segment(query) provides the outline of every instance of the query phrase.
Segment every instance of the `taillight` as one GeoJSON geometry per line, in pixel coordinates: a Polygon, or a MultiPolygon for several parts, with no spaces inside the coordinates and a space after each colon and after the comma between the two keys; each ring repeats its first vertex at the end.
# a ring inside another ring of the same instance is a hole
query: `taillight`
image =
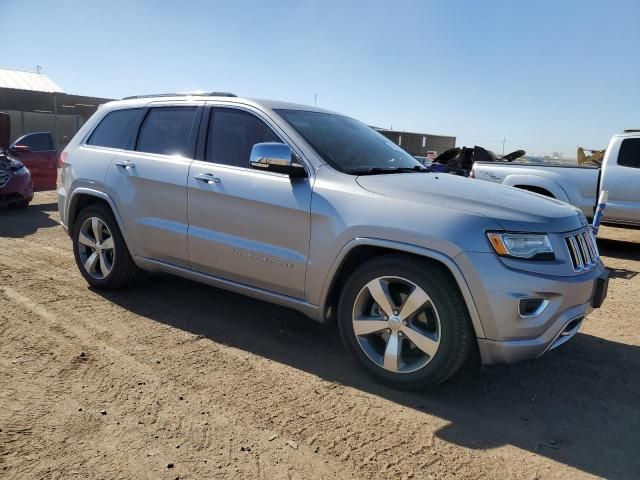
{"type": "Polygon", "coordinates": [[[58,165],[59,168],[61,168],[66,161],[68,155],[66,151],[63,151],[60,155],[58,165]]]}

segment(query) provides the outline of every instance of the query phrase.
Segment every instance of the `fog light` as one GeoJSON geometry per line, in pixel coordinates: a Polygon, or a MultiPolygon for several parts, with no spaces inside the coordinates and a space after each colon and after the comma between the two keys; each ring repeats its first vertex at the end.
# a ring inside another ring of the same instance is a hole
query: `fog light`
{"type": "Polygon", "coordinates": [[[528,318],[535,317],[541,314],[545,309],[549,303],[548,299],[538,298],[524,298],[519,301],[519,315],[524,318],[528,318]]]}

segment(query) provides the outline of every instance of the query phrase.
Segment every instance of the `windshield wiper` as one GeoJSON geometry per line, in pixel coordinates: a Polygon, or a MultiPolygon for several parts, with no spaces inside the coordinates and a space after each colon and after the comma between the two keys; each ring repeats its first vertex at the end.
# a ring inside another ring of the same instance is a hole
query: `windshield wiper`
{"type": "Polygon", "coordinates": [[[413,167],[410,167],[402,168],[403,171],[412,172],[430,172],[430,169],[425,166],[421,165],[417,165],[413,167]]]}
{"type": "Polygon", "coordinates": [[[366,175],[387,174],[404,173],[427,172],[431,171],[427,168],[419,165],[412,167],[372,167],[364,169],[356,170],[348,170],[347,173],[358,175],[366,175]]]}

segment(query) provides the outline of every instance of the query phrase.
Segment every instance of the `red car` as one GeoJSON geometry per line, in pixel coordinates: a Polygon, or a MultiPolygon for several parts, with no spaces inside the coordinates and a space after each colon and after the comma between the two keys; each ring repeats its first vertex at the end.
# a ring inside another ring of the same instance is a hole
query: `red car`
{"type": "Polygon", "coordinates": [[[54,144],[52,134],[48,132],[34,132],[22,136],[13,143],[9,148],[9,155],[23,163],[31,173],[33,184],[34,191],[48,190],[52,190],[56,189],[58,159],[56,150],[54,144]]]}

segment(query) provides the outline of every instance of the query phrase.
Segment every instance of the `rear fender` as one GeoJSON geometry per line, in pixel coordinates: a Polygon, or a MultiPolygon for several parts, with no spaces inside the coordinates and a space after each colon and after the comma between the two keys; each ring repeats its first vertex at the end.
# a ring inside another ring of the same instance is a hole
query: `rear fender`
{"type": "Polygon", "coordinates": [[[109,206],[115,218],[123,238],[132,257],[135,261],[135,253],[131,243],[128,238],[126,230],[123,227],[123,223],[121,217],[115,204],[109,195],[101,191],[85,187],[79,187],[73,190],[67,202],[66,213],[65,218],[67,222],[69,236],[72,232],[70,218],[75,218],[80,213],[77,211],[78,201],[82,195],[86,195],[98,198],[106,202],[109,206]]]}

